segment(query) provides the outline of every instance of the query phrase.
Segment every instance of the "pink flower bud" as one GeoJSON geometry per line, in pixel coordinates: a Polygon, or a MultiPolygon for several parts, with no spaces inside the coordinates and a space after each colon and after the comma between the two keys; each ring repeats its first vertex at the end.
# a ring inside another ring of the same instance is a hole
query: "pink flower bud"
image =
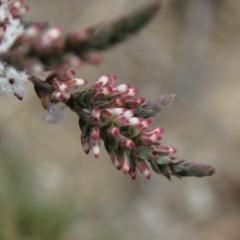
{"type": "Polygon", "coordinates": [[[129,107],[133,107],[138,106],[145,102],[145,99],[143,98],[129,98],[131,99],[127,99],[125,102],[125,105],[129,107]]]}
{"type": "Polygon", "coordinates": [[[135,143],[130,139],[125,138],[121,138],[119,139],[119,143],[123,148],[132,149],[134,146],[135,148],[135,143]]]}
{"type": "Polygon", "coordinates": [[[24,33],[24,36],[28,39],[32,39],[36,37],[37,37],[41,30],[41,28],[37,25],[32,25],[26,29],[24,33]]]}
{"type": "Polygon", "coordinates": [[[85,61],[91,64],[97,65],[101,63],[102,61],[102,59],[101,55],[97,54],[99,53],[87,52],[83,57],[85,61]]]}
{"type": "Polygon", "coordinates": [[[112,88],[110,87],[105,87],[101,88],[96,94],[95,97],[97,98],[101,98],[111,94],[112,92],[112,88]]]}
{"type": "Polygon", "coordinates": [[[52,83],[52,85],[54,88],[62,93],[66,93],[70,91],[69,90],[68,86],[61,82],[57,80],[53,80],[52,83]]]}
{"type": "Polygon", "coordinates": [[[98,158],[100,154],[100,141],[101,140],[97,139],[90,138],[90,143],[92,152],[95,158],[98,158]]]}
{"type": "Polygon", "coordinates": [[[150,173],[149,169],[145,161],[136,161],[137,166],[138,168],[144,176],[148,179],[150,179],[151,176],[150,173]]]}
{"type": "Polygon", "coordinates": [[[34,45],[36,50],[40,53],[45,53],[45,51],[51,51],[51,48],[60,48],[64,45],[64,41],[62,35],[62,30],[59,28],[52,28],[47,31],[36,41],[34,45]]]}
{"type": "Polygon", "coordinates": [[[153,150],[154,151],[162,153],[170,154],[174,154],[178,151],[176,149],[171,147],[165,146],[158,144],[160,145],[151,146],[151,147],[153,150]]]}
{"type": "Polygon", "coordinates": [[[70,66],[78,68],[82,67],[83,63],[84,62],[80,59],[81,58],[73,54],[67,54],[64,58],[64,63],[65,63],[70,66]]]}
{"type": "Polygon", "coordinates": [[[138,117],[133,117],[129,119],[128,119],[127,123],[128,125],[132,125],[139,124],[142,120],[142,118],[138,117]]]}
{"type": "Polygon", "coordinates": [[[124,93],[124,96],[127,98],[133,97],[138,91],[138,89],[136,88],[132,88],[128,89],[128,91],[124,93]]]}
{"type": "Polygon", "coordinates": [[[141,125],[142,124],[144,128],[147,128],[151,125],[152,121],[151,119],[143,119],[145,120],[141,121],[141,125]]]}
{"type": "Polygon", "coordinates": [[[57,91],[56,91],[51,94],[51,98],[56,101],[60,101],[64,100],[64,96],[63,93],[61,93],[57,91]]]}
{"type": "Polygon", "coordinates": [[[100,116],[101,112],[99,108],[97,107],[93,108],[93,109],[91,113],[91,120],[93,124],[97,124],[100,120],[100,116]]]}
{"type": "Polygon", "coordinates": [[[138,135],[142,132],[143,128],[144,128],[142,124],[134,124],[136,125],[131,125],[133,126],[129,127],[128,132],[129,136],[131,136],[131,138],[134,136],[138,135]]]}
{"type": "Polygon", "coordinates": [[[120,116],[118,117],[113,120],[114,124],[116,124],[117,127],[119,127],[125,124],[127,120],[126,117],[122,116],[120,116]]]}
{"type": "Polygon", "coordinates": [[[38,60],[34,59],[30,59],[28,60],[27,60],[26,64],[26,68],[27,68],[29,72],[37,74],[40,74],[44,72],[45,70],[45,69],[44,65],[39,62],[38,60]]]}
{"type": "Polygon", "coordinates": [[[107,85],[111,87],[114,87],[117,80],[117,77],[116,76],[112,76],[108,82],[107,85]]]}
{"type": "Polygon", "coordinates": [[[13,2],[12,3],[12,7],[19,8],[23,5],[23,0],[17,0],[13,2]]]}
{"type": "Polygon", "coordinates": [[[67,81],[66,84],[70,87],[75,89],[79,86],[83,85],[87,83],[87,81],[83,79],[81,79],[75,78],[77,79],[72,79],[67,81]]]}
{"type": "Polygon", "coordinates": [[[127,156],[124,152],[122,155],[118,155],[118,159],[121,164],[122,169],[124,170],[122,171],[126,174],[128,173],[130,169],[130,164],[127,156]]]}
{"type": "Polygon", "coordinates": [[[128,84],[122,84],[120,85],[119,85],[113,88],[113,95],[123,94],[124,93],[129,89],[130,85],[128,84]]]}
{"type": "Polygon", "coordinates": [[[103,121],[110,120],[113,116],[113,111],[112,113],[111,109],[104,109],[102,110],[101,111],[101,118],[103,121]]]}
{"type": "Polygon", "coordinates": [[[112,100],[112,105],[115,107],[122,107],[125,102],[125,99],[123,98],[119,98],[115,99],[113,102],[112,100]]]}
{"type": "Polygon", "coordinates": [[[137,175],[137,170],[135,166],[134,166],[133,170],[132,167],[129,172],[130,175],[133,180],[135,180],[137,175]]]}
{"type": "Polygon", "coordinates": [[[51,94],[51,98],[56,101],[61,101],[68,100],[70,97],[70,93],[63,93],[56,91],[51,94]]]}
{"type": "Polygon", "coordinates": [[[135,109],[134,111],[134,109],[130,109],[128,110],[127,110],[122,114],[125,118],[126,116],[126,119],[129,119],[134,116],[135,109]]]}
{"type": "Polygon", "coordinates": [[[157,143],[161,138],[162,137],[158,134],[153,134],[149,136],[145,136],[145,135],[140,137],[137,141],[138,144],[143,145],[150,145],[154,143],[157,143]]]}
{"type": "Polygon", "coordinates": [[[109,153],[110,158],[113,164],[116,168],[118,170],[122,169],[121,168],[121,165],[119,161],[115,152],[111,152],[113,153],[109,153]]]}
{"type": "Polygon", "coordinates": [[[97,139],[100,137],[100,132],[98,127],[93,127],[91,130],[90,136],[92,137],[90,138],[97,139]]]}
{"type": "Polygon", "coordinates": [[[88,39],[91,35],[91,29],[86,27],[84,27],[73,33],[68,34],[68,39],[73,43],[79,44],[79,41],[84,41],[88,39]]]}
{"type": "Polygon", "coordinates": [[[20,101],[23,100],[23,96],[19,94],[15,93],[14,94],[20,101]]]}
{"type": "Polygon", "coordinates": [[[90,142],[90,138],[89,137],[85,137],[85,139],[81,134],[81,142],[83,149],[86,154],[88,154],[91,148],[90,142]]]}
{"type": "Polygon", "coordinates": [[[99,84],[100,83],[101,84],[100,87],[104,87],[110,80],[111,78],[109,74],[106,74],[102,76],[97,80],[96,80],[94,84],[99,84]]]}
{"type": "Polygon", "coordinates": [[[115,127],[112,127],[108,129],[108,133],[111,134],[111,135],[117,137],[115,136],[119,136],[120,132],[119,128],[115,127]]]}
{"type": "Polygon", "coordinates": [[[115,117],[116,117],[120,116],[126,112],[126,109],[124,108],[112,108],[110,109],[115,117]]]}
{"type": "Polygon", "coordinates": [[[149,135],[147,136],[154,134],[161,134],[163,132],[163,128],[159,127],[158,127],[151,129],[147,129],[144,131],[144,135],[149,135]]]}
{"type": "Polygon", "coordinates": [[[68,71],[64,71],[63,76],[63,78],[69,80],[74,79],[76,74],[74,70],[66,70],[68,71]]]}

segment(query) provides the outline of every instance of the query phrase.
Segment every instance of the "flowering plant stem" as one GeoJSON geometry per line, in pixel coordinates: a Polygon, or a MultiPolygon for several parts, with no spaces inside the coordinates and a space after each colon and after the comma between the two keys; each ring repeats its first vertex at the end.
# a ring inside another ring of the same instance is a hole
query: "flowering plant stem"
{"type": "Polygon", "coordinates": [[[29,80],[33,83],[36,94],[40,98],[42,105],[48,112],[45,122],[56,123],[65,115],[65,107],[68,107],[78,115],[81,134],[81,144],[86,155],[91,151],[96,159],[100,154],[100,146],[102,140],[114,166],[135,179],[137,175],[137,168],[148,180],[151,176],[149,166],[157,173],[162,174],[169,179],[172,175],[177,177],[194,176],[200,177],[212,175],[215,171],[210,165],[198,164],[179,159],[173,156],[177,152],[174,148],[162,145],[160,141],[162,137],[163,127],[150,128],[151,118],[155,116],[172,102],[174,98],[173,94],[165,95],[152,101],[148,101],[141,97],[136,97],[137,88],[132,87],[127,83],[117,85],[117,77],[106,74],[97,79],[90,87],[82,91],[72,93],[71,91],[87,83],[86,79],[76,78],[74,70],[69,70],[69,67],[81,67],[82,63],[99,64],[102,60],[99,51],[108,49],[116,44],[125,40],[131,35],[136,33],[141,28],[157,13],[161,6],[161,0],[156,0],[124,17],[110,23],[81,29],[64,36],[61,29],[57,27],[51,28],[45,23],[28,23],[21,20],[22,16],[28,9],[22,0],[1,0],[0,6],[0,92],[6,95],[12,92],[21,101],[24,93],[23,81],[29,80]],[[42,73],[50,70],[51,72],[44,81],[41,77],[42,73]],[[64,107],[58,108],[57,103],[64,103],[64,107]]]}

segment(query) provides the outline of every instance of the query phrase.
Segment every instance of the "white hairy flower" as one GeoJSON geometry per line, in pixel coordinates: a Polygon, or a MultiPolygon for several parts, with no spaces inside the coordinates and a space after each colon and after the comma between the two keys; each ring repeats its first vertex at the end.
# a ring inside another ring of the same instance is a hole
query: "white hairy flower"
{"type": "MultiPolygon", "coordinates": [[[[1,61],[0,62],[0,92],[7,97],[10,93],[14,93],[15,95],[22,96],[26,92],[23,84],[28,78],[27,74],[23,71],[19,71],[14,68],[15,67],[9,66],[1,61]]],[[[7,52],[12,45],[19,36],[23,33],[24,29],[19,19],[13,19],[12,15],[10,14],[9,7],[10,2],[7,2],[0,5],[0,22],[5,22],[3,34],[0,41],[0,53],[7,52]]]]}

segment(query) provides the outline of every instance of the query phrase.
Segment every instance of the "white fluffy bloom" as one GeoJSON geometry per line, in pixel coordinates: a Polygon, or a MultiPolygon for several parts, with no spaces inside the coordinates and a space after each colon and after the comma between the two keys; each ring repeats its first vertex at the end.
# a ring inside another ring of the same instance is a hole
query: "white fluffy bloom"
{"type": "MultiPolygon", "coordinates": [[[[9,66],[8,66],[4,63],[0,61],[0,93],[1,93],[6,96],[10,94],[11,93],[21,96],[26,92],[24,87],[23,84],[28,78],[27,74],[23,71],[19,71],[14,68],[15,67],[9,66]]],[[[9,11],[9,3],[7,2],[1,5],[0,6],[0,21],[4,21],[3,22],[7,19],[6,24],[6,29],[2,37],[0,44],[0,53],[2,53],[7,52],[17,38],[23,33],[24,29],[19,19],[13,19],[9,11]]]]}
{"type": "Polygon", "coordinates": [[[44,118],[45,121],[50,124],[55,124],[57,123],[65,117],[66,113],[65,107],[59,108],[57,108],[56,104],[48,103],[48,110],[49,112],[46,118],[44,118]]]}

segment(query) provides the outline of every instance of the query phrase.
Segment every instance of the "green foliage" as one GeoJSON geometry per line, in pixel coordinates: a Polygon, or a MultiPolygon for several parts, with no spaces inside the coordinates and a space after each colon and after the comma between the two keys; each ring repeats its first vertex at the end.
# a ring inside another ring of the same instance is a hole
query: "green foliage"
{"type": "Polygon", "coordinates": [[[36,190],[33,183],[36,179],[33,173],[35,168],[31,163],[18,159],[13,160],[8,155],[3,155],[0,162],[1,174],[0,182],[1,186],[0,199],[0,240],[55,240],[64,239],[63,235],[72,223],[78,219],[79,217],[77,213],[73,208],[69,199],[60,199],[56,202],[42,202],[35,197],[36,190]]]}

